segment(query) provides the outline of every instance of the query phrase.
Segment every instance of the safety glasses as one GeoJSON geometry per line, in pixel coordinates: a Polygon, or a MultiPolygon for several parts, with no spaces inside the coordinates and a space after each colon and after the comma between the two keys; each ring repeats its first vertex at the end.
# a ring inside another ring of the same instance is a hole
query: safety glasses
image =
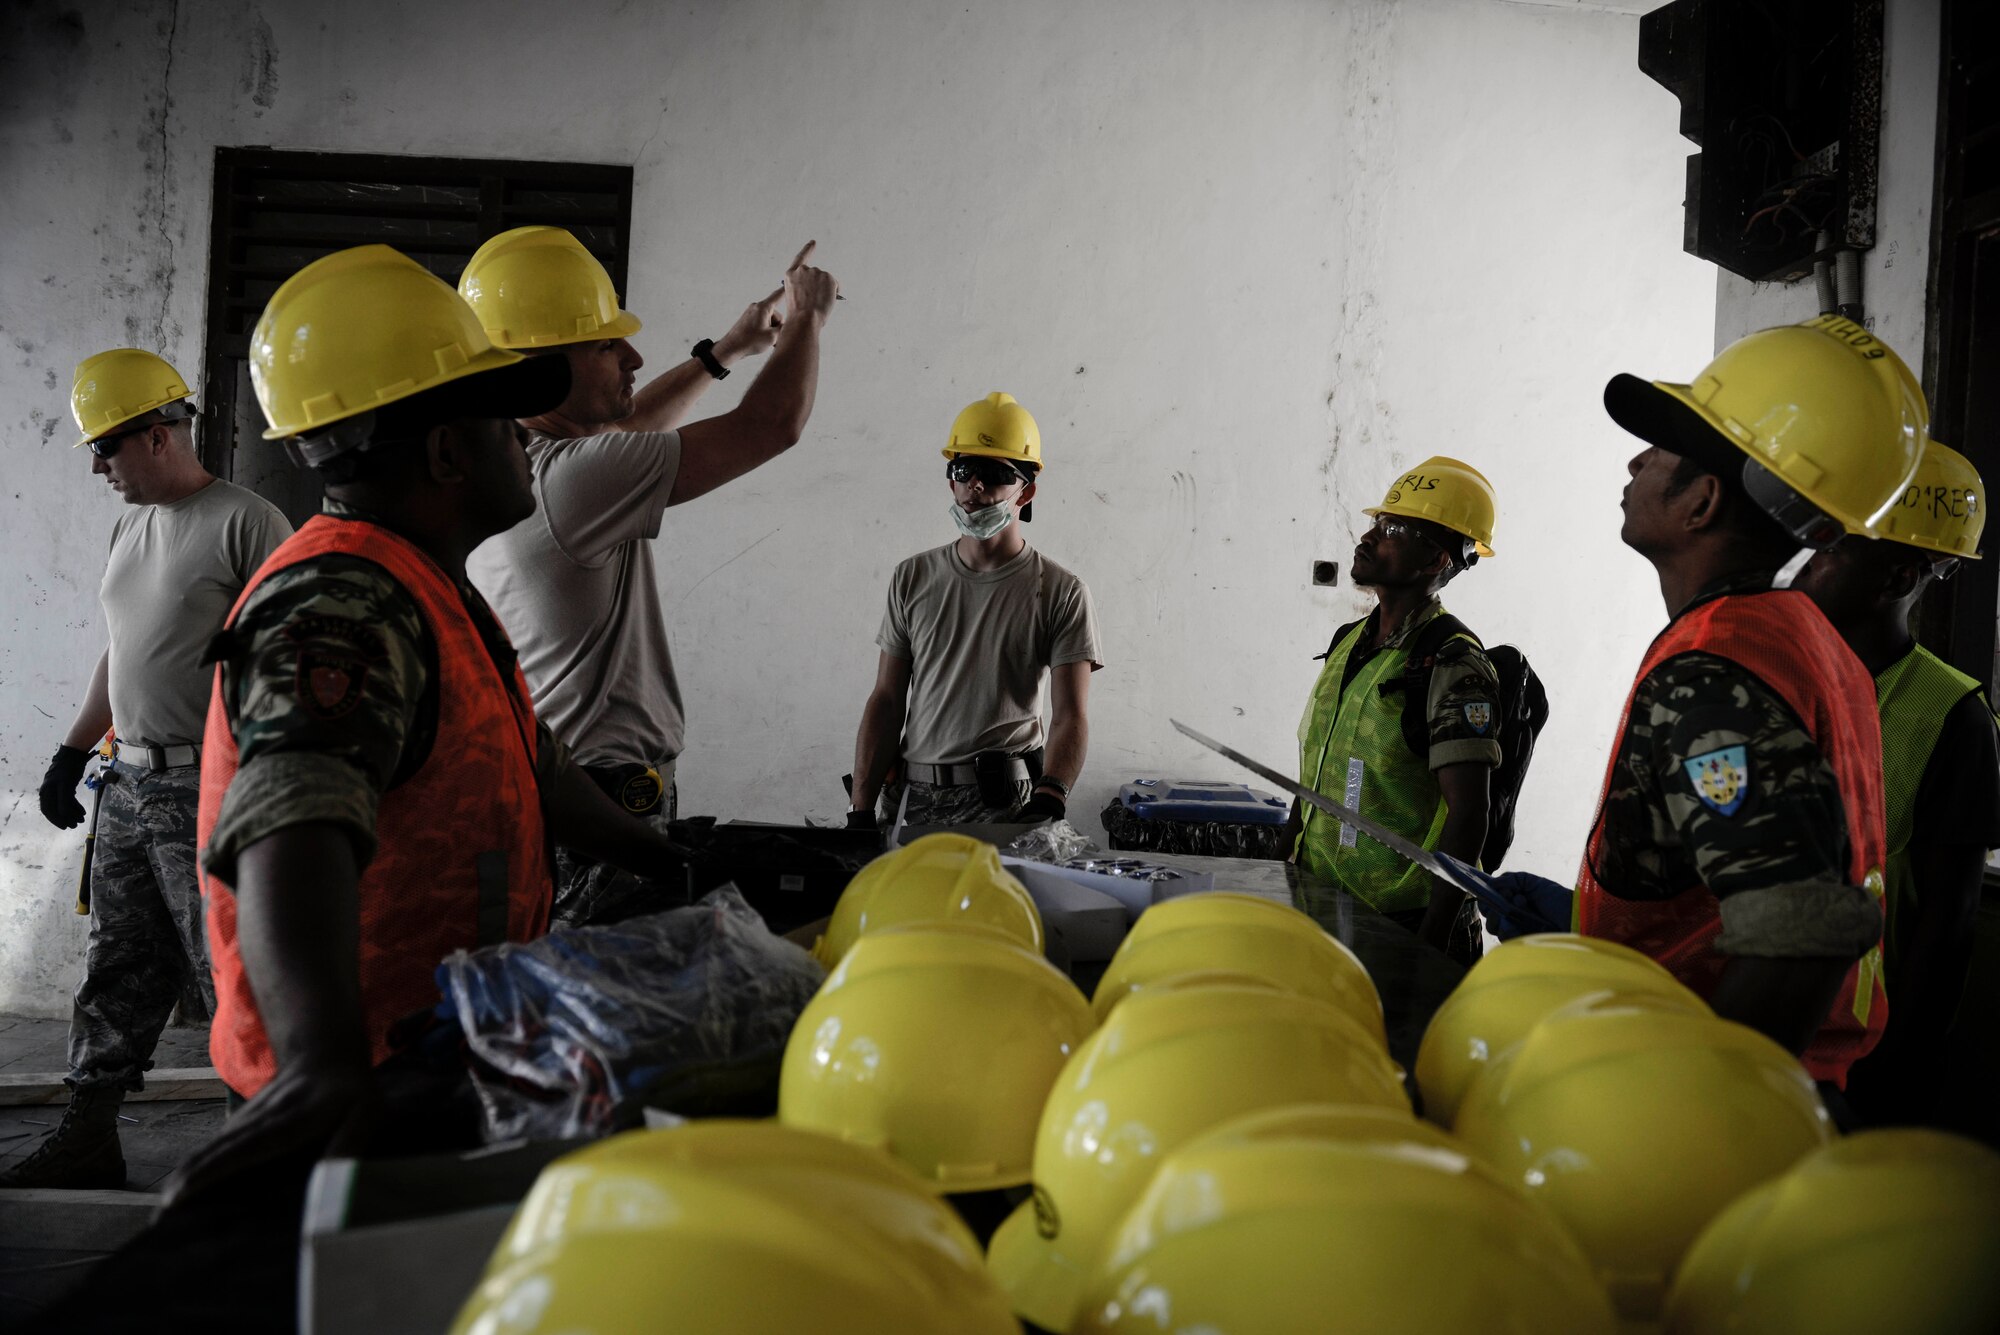
{"type": "Polygon", "coordinates": [[[1024,481],[1022,474],[1012,465],[1002,460],[978,456],[959,455],[948,461],[947,476],[954,483],[970,485],[977,481],[991,491],[1012,483],[1024,481]]]}
{"type": "Polygon", "coordinates": [[[190,419],[195,415],[186,402],[164,405],[153,421],[140,425],[132,426],[86,442],[87,447],[94,456],[103,459],[110,459],[117,454],[126,438],[149,431],[152,427],[190,419]]]}

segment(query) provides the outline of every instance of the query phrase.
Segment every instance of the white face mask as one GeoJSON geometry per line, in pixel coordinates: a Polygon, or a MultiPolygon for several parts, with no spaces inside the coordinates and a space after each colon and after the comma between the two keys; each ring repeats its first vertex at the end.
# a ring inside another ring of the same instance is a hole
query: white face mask
{"type": "Polygon", "coordinates": [[[955,502],[948,507],[952,519],[960,534],[981,541],[993,537],[1004,529],[1012,517],[1014,507],[1008,502],[1003,502],[969,512],[955,502]]]}

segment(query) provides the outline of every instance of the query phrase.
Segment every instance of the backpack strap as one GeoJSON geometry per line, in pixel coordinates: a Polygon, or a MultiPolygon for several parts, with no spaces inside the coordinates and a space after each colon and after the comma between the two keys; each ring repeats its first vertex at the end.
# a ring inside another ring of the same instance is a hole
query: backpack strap
{"type": "Polygon", "coordinates": [[[1364,624],[1366,617],[1343,624],[1334,631],[1326,651],[1319,655],[1314,656],[1313,661],[1323,661],[1330,657],[1339,644],[1341,640],[1358,627],[1364,624]]]}
{"type": "Polygon", "coordinates": [[[1404,694],[1401,728],[1405,742],[1414,755],[1427,759],[1429,751],[1429,720],[1427,714],[1431,676],[1439,664],[1460,656],[1466,649],[1452,649],[1452,644],[1462,638],[1472,646],[1484,647],[1463,622],[1450,613],[1441,613],[1419,629],[1408,650],[1405,669],[1399,676],[1383,683],[1379,688],[1383,696],[1400,689],[1404,694]]]}

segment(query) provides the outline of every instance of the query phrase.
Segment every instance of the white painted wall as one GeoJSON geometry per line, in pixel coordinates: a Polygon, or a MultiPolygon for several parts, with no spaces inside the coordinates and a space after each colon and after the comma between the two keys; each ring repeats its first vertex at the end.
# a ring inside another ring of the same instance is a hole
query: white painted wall
{"type": "Polygon", "coordinates": [[[1309,588],[1313,557],[1348,561],[1358,517],[1403,467],[1437,451],[1477,461],[1500,489],[1499,555],[1456,585],[1450,604],[1490,638],[1526,646],[1556,701],[1524,812],[1517,864],[1565,877],[1575,867],[1623,689],[1663,611],[1648,568],[1617,544],[1615,499],[1630,446],[1602,417],[1597,395],[1614,370],[1683,371],[1707,353],[1716,301],[1708,268],[1679,252],[1682,157],[1673,98],[1636,72],[1633,15],[1485,0],[1174,0],[935,7],[899,0],[679,4],[127,0],[61,8],[45,1],[10,7],[0,34],[0,379],[10,470],[0,494],[0,616],[0,1010],[63,1014],[85,934],[68,907],[80,841],[43,824],[32,794],[102,637],[94,592],[116,503],[69,450],[65,394],[73,362],[107,345],[138,341],[192,369],[200,353],[211,159],[215,145],[635,162],[638,189],[630,304],[648,320],[639,348],[663,367],[761,293],[807,236],[849,293],[827,330],[821,394],[809,438],[781,461],[671,516],[659,552],[690,717],[683,809],[779,820],[837,813],[890,566],[949,535],[937,452],[954,411],[993,388],[1013,391],[1041,418],[1050,464],[1032,538],[1092,584],[1110,646],[1093,691],[1093,749],[1074,807],[1087,827],[1121,780],[1147,770],[1226,774],[1167,729],[1171,712],[1283,765],[1327,633],[1361,606],[1351,591],[1309,588]]]}
{"type": "MultiPolygon", "coordinates": [[[[1941,19],[1940,0],[1889,0],[1885,7],[1882,114],[1880,134],[1876,246],[1860,257],[1865,323],[1923,377],[1935,170],[1941,19]]],[[[1815,284],[1810,277],[1791,284],[1755,283],[1718,270],[1715,345],[1721,347],[1754,330],[1811,318],[1820,309],[1815,284]]]]}

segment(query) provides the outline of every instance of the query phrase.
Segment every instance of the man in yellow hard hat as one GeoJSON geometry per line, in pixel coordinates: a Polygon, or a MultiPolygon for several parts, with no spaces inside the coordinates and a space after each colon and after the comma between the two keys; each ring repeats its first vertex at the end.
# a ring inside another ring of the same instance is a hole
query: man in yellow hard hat
{"type": "Polygon", "coordinates": [[[1089,590],[1081,579],[1031,546],[1024,535],[1042,467],[1041,433],[1032,415],[1009,394],[996,392],[960,411],[943,450],[955,541],[902,561],[892,574],[885,613],[878,635],[878,672],[858,729],[848,825],[873,829],[880,817],[917,825],[1060,819],[1085,761],[1089,675],[1102,666],[1101,639],[1089,590]],[[1045,736],[1040,701],[1045,676],[1050,688],[1050,722],[1045,736]]]}
{"type": "MultiPolygon", "coordinates": [[[[642,325],[622,307],[603,266],[567,230],[524,226],[492,238],[472,257],[458,285],[496,346],[567,361],[572,388],[559,406],[525,420],[537,514],[483,546],[467,564],[472,577],[514,637],[538,710],[603,790],[628,811],[663,827],[675,815],[675,767],[684,739],[683,710],[650,548],[667,508],[694,500],[773,459],[800,439],[814,402],[820,332],[839,290],[832,276],[809,265],[812,242],[798,254],[778,291],[751,305],[721,340],[696,343],[691,358],[634,391],[642,360],[628,340],[642,325]],[[703,388],[730,373],[729,363],[771,348],[773,354],[734,410],[681,426],[703,388]]],[[[604,898],[618,882],[602,864],[565,845],[558,848],[557,923],[587,923],[614,908],[604,898]]]]}
{"type": "MultiPolygon", "coordinates": [[[[547,842],[555,838],[641,873],[680,867],[672,844],[603,797],[536,717],[505,633],[464,574],[467,553],[535,509],[520,419],[549,410],[569,391],[568,363],[494,349],[460,296],[406,257],[379,244],[342,251],[308,265],[275,292],[251,336],[251,375],[269,431],[326,482],[327,507],[278,550],[251,581],[219,637],[202,766],[200,841],[218,1005],[210,1045],[217,1073],[245,1103],[216,1140],[181,1169],[176,1195],[191,1198],[263,1162],[309,1160],[334,1139],[362,1135],[388,1065],[407,1058],[400,1020],[437,1002],[434,968],[451,951],[535,937],[546,928],[553,889],[547,842]]],[[[407,1117],[379,1128],[408,1136],[421,1128],[407,1117]]]]}
{"type": "MultiPolygon", "coordinates": [[[[1498,675],[1477,637],[1444,610],[1439,594],[1457,575],[1491,552],[1496,500],[1484,475],[1465,463],[1438,455],[1411,468],[1393,483],[1381,504],[1364,511],[1375,520],[1356,545],[1350,567],[1354,584],[1374,594],[1378,605],[1367,617],[1336,631],[1299,725],[1300,781],[1423,845],[1476,864],[1488,831],[1490,775],[1501,760],[1498,675]],[[1422,728],[1405,728],[1412,708],[1421,710],[1422,728]]],[[[1291,860],[1327,881],[1340,885],[1464,964],[1479,958],[1482,937],[1478,909],[1462,892],[1431,877],[1386,848],[1294,800],[1291,860]]]]}
{"type": "Polygon", "coordinates": [[[1616,376],[1603,396],[1610,417],[1648,446],[1629,463],[1621,538],[1655,567],[1670,620],[1642,663],[1615,742],[1577,886],[1578,930],[1628,944],[1659,961],[1724,1016],[1758,1029],[1790,1049],[1830,1091],[1878,1040],[1887,1015],[1880,965],[1885,848],[1881,735],[1869,673],[1810,599],[1783,584],[1809,554],[1849,533],[1866,534],[1902,493],[1916,467],[1929,412],[1914,378],[1890,348],[1854,322],[1830,314],[1799,325],[1758,331],[1728,346],[1689,385],[1616,376]]]}
{"type": "Polygon", "coordinates": [[[1932,439],[1908,488],[1875,526],[1879,539],[1848,536],[1813,558],[1795,585],[1814,599],[1873,676],[1882,729],[1887,829],[1886,908],[1883,972],[1892,1007],[1881,1043],[1851,1071],[1848,1095],[1860,1118],[1870,1123],[1923,1123],[1938,1118],[1950,1054],[1946,1040],[1966,984],[1987,850],[2000,846],[2000,737],[1981,683],[1915,642],[1909,625],[1917,604],[1932,583],[1949,578],[1963,561],[1978,560],[1988,496],[1978,473],[1964,456],[1932,439]]]}
{"type": "Polygon", "coordinates": [[[189,387],[173,367],[153,353],[123,347],[91,356],[75,368],[71,404],[91,466],[129,507],[115,524],[99,593],[109,633],[77,714],[40,785],[41,811],[57,828],[74,828],[86,816],[75,795],[89,755],[116,721],[115,758],[102,775],[88,884],[90,934],[83,978],[75,993],[69,1043],[71,1101],[59,1125],[28,1157],[0,1175],[0,1187],[117,1188],[126,1181],[116,1119],[126,1093],[141,1089],[156,1043],[178,1000],[185,1021],[203,1022],[215,1006],[194,863],[199,747],[209,691],[201,653],[254,571],[292,530],[278,509],[252,492],[210,475],[194,451],[189,387]]]}

